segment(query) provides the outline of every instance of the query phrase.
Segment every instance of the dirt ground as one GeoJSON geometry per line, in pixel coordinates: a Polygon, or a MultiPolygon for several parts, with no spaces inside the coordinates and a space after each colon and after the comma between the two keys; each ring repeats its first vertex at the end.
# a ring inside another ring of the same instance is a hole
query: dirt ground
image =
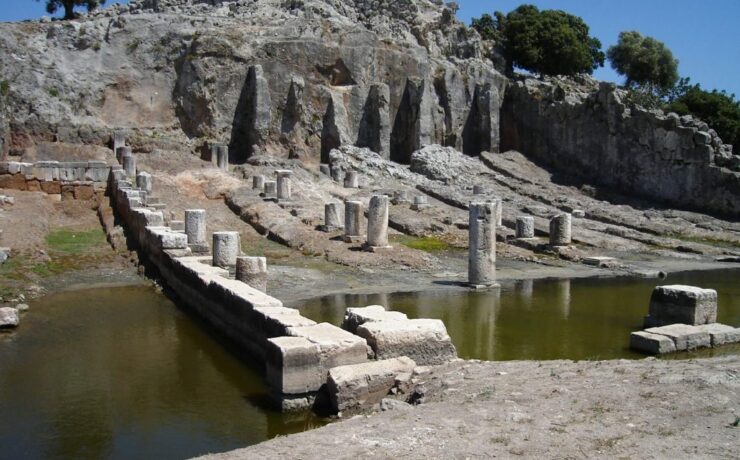
{"type": "Polygon", "coordinates": [[[672,361],[654,359],[583,362],[557,361],[530,361],[496,362],[459,361],[443,366],[424,378],[425,401],[420,404],[354,418],[303,433],[278,438],[240,450],[204,457],[212,460],[289,458],[294,459],[406,459],[545,458],[736,458],[740,444],[740,355],[696,360],[672,361]]]}

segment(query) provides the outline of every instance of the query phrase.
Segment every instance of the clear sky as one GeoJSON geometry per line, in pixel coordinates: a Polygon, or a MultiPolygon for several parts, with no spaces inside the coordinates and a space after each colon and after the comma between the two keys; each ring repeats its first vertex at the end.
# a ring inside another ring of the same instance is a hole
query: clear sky
{"type": "MultiPolygon", "coordinates": [[[[664,42],[679,60],[679,74],[690,77],[693,83],[700,83],[704,89],[725,89],[740,99],[740,0],[528,0],[457,0],[460,6],[458,16],[469,25],[471,17],[477,17],[486,12],[501,11],[506,13],[523,3],[531,3],[542,9],[561,9],[583,18],[591,29],[591,34],[600,39],[605,50],[616,41],[620,31],[635,30],[664,42]]],[[[0,21],[14,21],[40,17],[45,14],[44,1],[28,0],[0,0],[0,21]]],[[[611,69],[607,61],[605,67],[595,71],[595,77],[603,80],[622,81],[611,69]]],[[[108,5],[116,2],[108,0],[108,5]]],[[[119,4],[128,0],[118,0],[119,4]]]]}

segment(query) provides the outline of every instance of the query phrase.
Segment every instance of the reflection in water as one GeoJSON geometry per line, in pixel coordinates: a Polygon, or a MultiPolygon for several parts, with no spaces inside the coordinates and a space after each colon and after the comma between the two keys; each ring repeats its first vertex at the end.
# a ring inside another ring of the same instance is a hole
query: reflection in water
{"type": "Polygon", "coordinates": [[[310,414],[285,416],[266,407],[267,390],[260,375],[231,354],[163,296],[149,288],[131,287],[71,292],[50,296],[32,304],[18,332],[0,338],[0,458],[182,458],[250,445],[280,434],[302,431],[321,423],[310,414]]]}
{"type": "MultiPolygon", "coordinates": [[[[389,294],[385,302],[371,296],[346,295],[312,300],[299,306],[303,314],[315,320],[341,324],[345,308],[379,304],[405,313],[412,318],[435,318],[443,320],[461,357],[492,360],[531,359],[590,359],[635,358],[644,356],[628,350],[629,333],[640,328],[648,308],[650,295],[654,286],[668,284],[687,284],[716,289],[718,293],[720,322],[740,327],[740,269],[672,274],[668,280],[630,278],[518,281],[509,289],[479,291],[440,291],[389,294]]],[[[736,353],[740,347],[731,347],[695,352],[691,356],[736,353]]]]}

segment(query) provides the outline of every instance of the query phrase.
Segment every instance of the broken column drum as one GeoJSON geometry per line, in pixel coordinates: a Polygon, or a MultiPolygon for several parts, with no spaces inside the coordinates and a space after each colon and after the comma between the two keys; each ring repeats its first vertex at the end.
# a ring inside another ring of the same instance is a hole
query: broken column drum
{"type": "Polygon", "coordinates": [[[367,245],[371,248],[384,248],[389,247],[388,242],[389,199],[386,195],[374,195],[370,200],[368,211],[367,240],[367,245]]]}
{"type": "Polygon", "coordinates": [[[359,188],[359,176],[357,172],[355,171],[349,171],[346,175],[344,181],[344,187],[347,188],[359,188]]]}
{"type": "Polygon", "coordinates": [[[267,288],[267,263],[265,257],[258,257],[242,256],[236,258],[236,279],[249,285],[249,286],[262,292],[266,292],[267,288]]]}
{"type": "Polygon", "coordinates": [[[121,164],[123,164],[123,157],[126,156],[130,156],[132,155],[132,151],[130,147],[122,146],[121,147],[117,147],[115,152],[117,161],[121,164]]]}
{"type": "Polygon", "coordinates": [[[531,216],[518,216],[516,219],[516,238],[534,238],[534,218],[531,216]]]}
{"type": "Polygon", "coordinates": [[[549,228],[550,234],[550,245],[557,246],[569,245],[571,242],[571,215],[567,213],[563,213],[556,216],[551,219],[549,228]]]}
{"type": "Polygon", "coordinates": [[[331,176],[331,169],[329,164],[322,163],[319,167],[320,173],[329,176],[331,176]]]}
{"type": "Polygon", "coordinates": [[[345,201],[345,241],[350,242],[354,242],[360,238],[361,228],[361,219],[363,215],[362,202],[358,201],[345,201]]]}
{"type": "Polygon", "coordinates": [[[263,192],[265,197],[275,197],[277,194],[277,182],[275,181],[265,181],[264,184],[264,192],[263,192]]]}
{"type": "Polygon", "coordinates": [[[206,211],[202,209],[190,209],[185,211],[185,233],[187,236],[188,244],[193,245],[203,245],[207,243],[206,238],[206,211]]]}
{"type": "Polygon", "coordinates": [[[136,173],[136,161],[134,155],[130,154],[122,157],[122,165],[125,172],[128,177],[135,177],[136,173]]]}
{"type": "Polygon", "coordinates": [[[290,200],[292,192],[291,187],[291,181],[292,171],[288,170],[276,170],[277,182],[277,198],[280,200],[290,200]]]}
{"type": "Polygon", "coordinates": [[[487,192],[486,191],[483,186],[478,185],[474,185],[473,188],[473,194],[476,195],[483,195],[487,192]]]}
{"type": "Polygon", "coordinates": [[[138,188],[148,193],[151,193],[153,187],[152,178],[151,174],[146,172],[138,173],[136,177],[137,187],[138,188]]]}
{"type": "Polygon", "coordinates": [[[237,259],[240,253],[240,237],[238,232],[234,231],[213,232],[213,265],[224,268],[236,265],[237,259]]]}
{"type": "Polygon", "coordinates": [[[496,284],[495,265],[496,260],[495,233],[495,204],[488,202],[476,202],[470,204],[469,213],[469,246],[468,279],[470,286],[492,286],[496,284]]]}
{"type": "Polygon", "coordinates": [[[252,177],[252,188],[260,191],[264,190],[265,179],[265,175],[256,175],[252,177]]]}
{"type": "Polygon", "coordinates": [[[341,218],[340,203],[326,203],[325,206],[325,220],[324,231],[331,231],[343,228],[343,224],[341,218]]]}
{"type": "Polygon", "coordinates": [[[428,205],[427,197],[424,195],[414,196],[414,201],[411,207],[412,210],[417,210],[417,211],[424,208],[428,205]]]}

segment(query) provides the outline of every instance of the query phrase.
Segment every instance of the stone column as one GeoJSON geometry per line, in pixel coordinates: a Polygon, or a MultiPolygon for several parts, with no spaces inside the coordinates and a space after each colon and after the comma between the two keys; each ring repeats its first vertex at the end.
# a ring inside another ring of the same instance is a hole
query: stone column
{"type": "Polygon", "coordinates": [[[274,181],[265,181],[264,184],[264,196],[269,198],[273,198],[276,197],[277,193],[277,183],[274,181]]]}
{"type": "Polygon", "coordinates": [[[216,149],[217,155],[217,165],[219,169],[226,171],[228,170],[229,159],[228,154],[228,147],[225,145],[218,145],[216,149]]]}
{"type": "Polygon", "coordinates": [[[392,204],[396,205],[404,203],[409,203],[410,201],[408,192],[404,190],[400,191],[398,191],[394,192],[394,196],[392,200],[392,204]]]}
{"type": "Polygon", "coordinates": [[[516,221],[516,238],[534,238],[534,218],[531,216],[517,216],[516,221]]]}
{"type": "Polygon", "coordinates": [[[487,202],[472,202],[469,208],[469,262],[468,267],[469,285],[476,287],[496,286],[495,264],[496,260],[496,248],[495,203],[487,202]]]}
{"type": "Polygon", "coordinates": [[[426,195],[419,195],[414,197],[414,201],[411,207],[412,210],[420,210],[428,206],[428,202],[427,197],[426,195]]]}
{"type": "Polygon", "coordinates": [[[571,215],[567,213],[563,213],[551,218],[549,227],[550,235],[550,245],[555,246],[560,246],[569,245],[571,242],[571,215]]]}
{"type": "Polygon", "coordinates": [[[322,229],[327,232],[334,231],[343,228],[342,220],[341,218],[340,203],[326,203],[325,206],[325,224],[322,229]]]}
{"type": "Polygon", "coordinates": [[[359,188],[359,176],[357,172],[355,171],[348,171],[344,179],[344,187],[347,188],[359,188]]]}
{"type": "Polygon", "coordinates": [[[265,176],[263,175],[256,175],[252,177],[252,188],[258,190],[263,191],[264,189],[265,180],[265,176]]]}
{"type": "Polygon", "coordinates": [[[276,170],[277,182],[277,196],[278,200],[290,200],[292,192],[291,187],[291,181],[292,171],[288,170],[276,170]]]}
{"type": "Polygon", "coordinates": [[[359,242],[361,239],[361,219],[363,215],[362,202],[358,201],[345,201],[345,227],[344,225],[345,233],[345,242],[359,242]]]}
{"type": "Polygon", "coordinates": [[[122,131],[116,131],[118,130],[114,131],[112,136],[113,152],[117,155],[118,148],[125,146],[125,133],[122,131]]]}
{"type": "Polygon", "coordinates": [[[343,170],[339,168],[335,167],[331,167],[331,176],[334,181],[338,182],[342,182],[345,176],[343,170]]]}
{"type": "Polygon", "coordinates": [[[132,150],[130,147],[122,146],[117,148],[115,152],[117,161],[122,165],[123,163],[123,157],[126,156],[131,156],[132,154],[132,150]]]}
{"type": "Polygon", "coordinates": [[[493,198],[493,200],[495,207],[495,221],[497,226],[502,226],[502,211],[503,207],[502,200],[501,198],[493,198]]]}
{"type": "Polygon", "coordinates": [[[240,256],[236,258],[236,279],[249,285],[249,286],[262,292],[266,292],[267,286],[267,263],[265,257],[258,257],[240,256]]]}
{"type": "Polygon", "coordinates": [[[234,231],[221,231],[213,233],[213,265],[225,268],[236,265],[237,258],[240,253],[240,236],[238,232],[234,231]]]}
{"type": "Polygon", "coordinates": [[[385,248],[389,248],[388,239],[389,201],[388,197],[384,195],[374,195],[370,200],[368,211],[367,242],[366,246],[370,249],[385,248]]]}
{"type": "Polygon", "coordinates": [[[136,177],[136,160],[134,156],[130,154],[122,157],[122,162],[123,168],[125,172],[128,177],[136,177]]]}
{"type": "Polygon", "coordinates": [[[136,177],[137,188],[146,191],[149,195],[152,191],[153,187],[153,182],[151,174],[144,172],[139,172],[136,177]]]}
{"type": "Polygon", "coordinates": [[[206,215],[206,211],[203,209],[186,209],[184,218],[185,224],[185,234],[187,235],[188,243],[191,247],[201,248],[205,247],[207,252],[207,248],[206,215]]]}
{"type": "Polygon", "coordinates": [[[320,163],[320,173],[325,175],[327,176],[331,176],[331,169],[329,164],[322,163],[321,165],[320,163]]]}
{"type": "Polygon", "coordinates": [[[473,194],[476,195],[484,195],[486,192],[483,186],[478,185],[474,185],[473,188],[473,194]]]}

